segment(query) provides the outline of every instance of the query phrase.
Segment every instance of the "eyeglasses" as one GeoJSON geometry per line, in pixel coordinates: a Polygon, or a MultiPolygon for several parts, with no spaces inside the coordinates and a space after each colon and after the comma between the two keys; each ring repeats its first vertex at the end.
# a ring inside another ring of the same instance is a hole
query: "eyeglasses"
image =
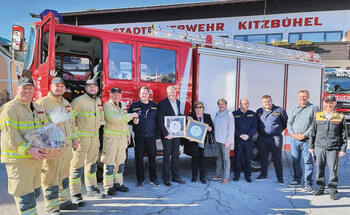
{"type": "Polygon", "coordinates": [[[204,107],[202,106],[199,106],[195,107],[195,109],[202,109],[204,107]]]}

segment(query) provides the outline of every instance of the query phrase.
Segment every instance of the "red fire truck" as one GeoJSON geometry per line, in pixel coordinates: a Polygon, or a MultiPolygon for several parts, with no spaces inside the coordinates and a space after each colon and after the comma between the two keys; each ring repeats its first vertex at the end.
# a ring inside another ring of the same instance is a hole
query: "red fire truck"
{"type": "Polygon", "coordinates": [[[324,93],[323,98],[328,95],[332,94],[336,96],[337,100],[336,110],[345,114],[348,129],[350,129],[350,74],[350,70],[346,70],[337,68],[327,68],[325,69],[324,78],[324,93]]]}
{"type": "MultiPolygon", "coordinates": [[[[265,94],[271,95],[275,104],[284,108],[289,112],[298,104],[297,91],[301,89],[309,89],[312,103],[319,105],[322,96],[321,89],[323,64],[319,63],[316,55],[311,56],[303,52],[224,38],[186,32],[160,31],[154,30],[150,36],[143,36],[57,23],[56,19],[52,13],[48,13],[40,22],[36,22],[31,29],[24,68],[33,72],[32,76],[35,81],[35,99],[40,98],[48,93],[51,80],[56,76],[62,76],[67,83],[67,98],[72,99],[84,93],[85,81],[90,78],[98,80],[101,96],[104,102],[108,100],[110,89],[117,86],[121,88],[123,100],[127,105],[134,101],[138,100],[138,90],[141,85],[151,88],[153,100],[157,102],[166,97],[166,87],[173,84],[176,88],[181,102],[181,112],[189,114],[193,101],[199,100],[204,102],[207,112],[214,115],[217,110],[216,101],[220,98],[228,99],[228,109],[232,111],[238,107],[240,98],[248,98],[250,102],[250,109],[255,110],[261,106],[261,96],[265,94]]],[[[285,142],[288,143],[288,137],[285,142]]]]}

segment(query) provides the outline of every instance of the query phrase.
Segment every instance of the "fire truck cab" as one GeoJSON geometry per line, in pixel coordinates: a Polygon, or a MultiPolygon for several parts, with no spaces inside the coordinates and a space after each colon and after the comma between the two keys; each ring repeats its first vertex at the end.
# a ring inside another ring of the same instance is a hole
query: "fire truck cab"
{"type": "Polygon", "coordinates": [[[24,68],[32,72],[32,76],[35,81],[35,100],[48,94],[50,81],[56,76],[62,76],[68,86],[65,96],[69,101],[84,93],[85,82],[89,79],[95,79],[99,84],[100,94],[104,103],[108,100],[110,88],[117,87],[122,88],[123,100],[127,106],[138,99],[138,90],[140,86],[147,86],[151,91],[152,99],[158,102],[166,97],[166,86],[175,85],[181,98],[185,101],[181,111],[189,111],[192,93],[190,87],[179,88],[184,83],[189,87],[192,79],[192,70],[188,60],[189,51],[192,47],[191,43],[143,36],[138,36],[103,30],[93,29],[62,24],[58,24],[54,15],[50,13],[40,22],[35,23],[31,29],[24,68]]]}

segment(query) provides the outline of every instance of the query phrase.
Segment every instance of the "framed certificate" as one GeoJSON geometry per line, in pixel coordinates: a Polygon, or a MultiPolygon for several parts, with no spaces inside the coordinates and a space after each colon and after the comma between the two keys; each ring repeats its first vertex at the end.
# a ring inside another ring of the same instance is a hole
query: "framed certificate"
{"type": "Polygon", "coordinates": [[[190,139],[188,140],[204,144],[204,142],[208,127],[208,124],[203,123],[198,121],[193,120],[189,120],[186,127],[185,134],[185,138],[190,139]]]}
{"type": "Polygon", "coordinates": [[[164,122],[165,126],[170,134],[174,137],[184,137],[185,135],[185,123],[186,121],[185,116],[165,116],[164,118],[164,122]]]}

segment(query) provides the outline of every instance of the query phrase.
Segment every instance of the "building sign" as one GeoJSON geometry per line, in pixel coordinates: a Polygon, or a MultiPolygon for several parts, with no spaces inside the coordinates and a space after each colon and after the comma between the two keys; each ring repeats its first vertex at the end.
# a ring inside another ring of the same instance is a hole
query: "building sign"
{"type": "Polygon", "coordinates": [[[290,13],[270,15],[250,16],[201,19],[151,22],[138,23],[116,24],[95,25],[91,26],[93,27],[135,34],[146,34],[153,24],[160,27],[175,28],[182,30],[200,33],[209,33],[215,35],[227,36],[233,38],[234,35],[272,34],[283,34],[283,39],[288,40],[288,33],[334,31],[342,31],[344,37],[346,32],[350,30],[350,10],[344,10],[342,11],[327,11],[319,12],[297,13],[290,13]]]}
{"type": "Polygon", "coordinates": [[[239,21],[238,24],[238,30],[257,29],[279,28],[287,28],[293,26],[293,27],[312,26],[322,26],[322,23],[319,22],[319,17],[309,17],[289,18],[287,17],[283,19],[270,19],[272,20],[267,19],[263,20],[243,21],[239,21]]]}

